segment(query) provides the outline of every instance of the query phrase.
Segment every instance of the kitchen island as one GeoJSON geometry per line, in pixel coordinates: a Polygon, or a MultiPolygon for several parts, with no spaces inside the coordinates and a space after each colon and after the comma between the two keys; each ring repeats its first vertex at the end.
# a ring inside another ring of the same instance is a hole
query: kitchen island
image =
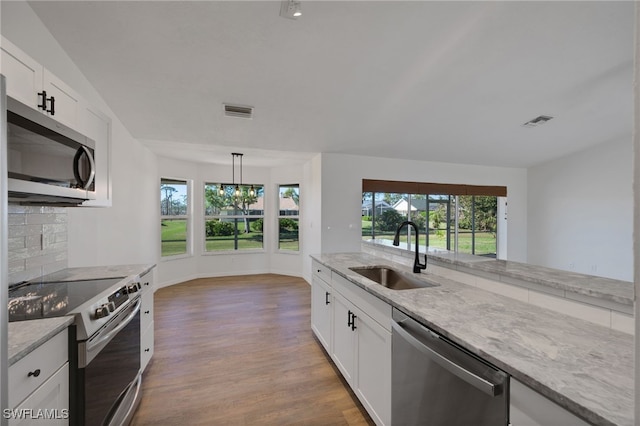
{"type": "Polygon", "coordinates": [[[382,264],[405,271],[411,270],[405,265],[369,253],[352,253],[326,254],[311,256],[318,262],[356,286],[410,315],[422,323],[507,372],[514,378],[589,423],[597,425],[633,425],[633,364],[633,336],[579,319],[490,292],[430,273],[415,274],[438,285],[434,287],[399,291],[388,289],[351,271],[350,267],[378,265],[382,264]]]}

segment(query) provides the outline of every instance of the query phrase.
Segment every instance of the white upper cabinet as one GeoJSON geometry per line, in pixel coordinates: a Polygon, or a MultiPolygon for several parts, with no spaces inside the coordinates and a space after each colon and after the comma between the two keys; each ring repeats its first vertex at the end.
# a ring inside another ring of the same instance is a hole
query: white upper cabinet
{"type": "Polygon", "coordinates": [[[83,127],[79,131],[96,142],[96,146],[94,158],[95,160],[96,176],[95,181],[96,199],[87,201],[82,204],[83,206],[106,207],[110,207],[112,203],[111,168],[111,132],[112,122],[110,118],[99,110],[87,104],[81,104],[81,108],[79,112],[79,121],[83,127]]]}
{"type": "Polygon", "coordinates": [[[43,71],[43,90],[46,94],[47,98],[47,113],[61,123],[81,131],[79,118],[82,102],[80,96],[76,92],[45,68],[43,71]]]}
{"type": "Polygon", "coordinates": [[[95,186],[96,190],[96,199],[84,202],[81,206],[104,207],[111,207],[112,199],[111,176],[111,135],[112,121],[110,117],[89,103],[70,86],[58,78],[47,69],[2,36],[0,71],[6,78],[7,95],[52,118],[60,123],[81,133],[94,140],[96,144],[94,155],[96,166],[95,186]]]}
{"type": "Polygon", "coordinates": [[[78,131],[81,99],[79,94],[44,67],[5,38],[2,38],[2,72],[7,80],[7,94],[12,97],[37,110],[52,117],[61,123],[78,131]]]}
{"type": "Polygon", "coordinates": [[[6,39],[3,36],[1,48],[1,71],[5,76],[7,80],[7,94],[32,108],[42,110],[39,106],[42,97],[37,94],[42,91],[43,79],[43,66],[27,55],[6,39]]]}

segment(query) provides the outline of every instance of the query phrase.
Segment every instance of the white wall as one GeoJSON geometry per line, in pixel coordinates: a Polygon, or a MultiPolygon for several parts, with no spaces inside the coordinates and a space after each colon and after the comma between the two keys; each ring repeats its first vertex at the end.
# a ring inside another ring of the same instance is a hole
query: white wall
{"type": "Polygon", "coordinates": [[[303,235],[301,243],[302,248],[303,276],[310,284],[312,278],[311,261],[309,256],[313,254],[318,254],[322,252],[322,155],[318,154],[304,165],[303,170],[303,180],[305,187],[304,199],[303,209],[300,229],[302,229],[303,235]]]}
{"type": "MultiPolygon", "coordinates": [[[[227,253],[205,253],[204,248],[205,243],[204,230],[204,202],[203,197],[204,183],[230,182],[231,174],[231,154],[227,165],[203,164],[158,157],[158,173],[156,177],[156,206],[160,204],[159,182],[161,177],[183,179],[190,182],[192,194],[191,199],[192,221],[190,235],[192,235],[192,251],[189,255],[162,258],[159,262],[157,279],[160,287],[170,285],[190,279],[205,277],[265,273],[276,273],[297,276],[302,276],[302,253],[282,253],[277,251],[278,232],[277,223],[278,203],[278,184],[300,184],[301,196],[301,204],[304,209],[306,187],[303,181],[303,165],[272,168],[264,168],[243,166],[243,184],[261,184],[265,186],[265,195],[264,250],[227,253]]],[[[158,230],[160,229],[159,213],[154,220],[158,230]]],[[[160,247],[158,243],[157,255],[160,260],[160,247]]],[[[305,234],[301,231],[301,238],[304,242],[305,234]]]]}
{"type": "Polygon", "coordinates": [[[159,244],[159,235],[152,219],[159,215],[159,206],[156,202],[158,185],[155,179],[157,166],[155,155],[133,138],[96,91],[55,40],[25,1],[1,2],[2,12],[1,32],[4,36],[56,75],[90,102],[112,118],[112,146],[113,206],[109,208],[68,208],[68,266],[84,266],[135,263],[151,263],[156,261],[156,248],[159,244]]]}
{"type": "Polygon", "coordinates": [[[321,167],[322,219],[321,252],[334,252],[359,251],[361,238],[361,205],[362,179],[374,179],[484,185],[494,185],[507,186],[508,212],[507,259],[517,261],[526,261],[527,257],[526,241],[527,237],[527,173],[525,169],[478,166],[457,164],[404,160],[335,154],[322,154],[321,167]]]}
{"type": "Polygon", "coordinates": [[[633,227],[632,146],[630,139],[621,139],[601,144],[568,157],[552,161],[529,169],[528,184],[528,263],[629,281],[633,281],[632,231],[633,227]]]}

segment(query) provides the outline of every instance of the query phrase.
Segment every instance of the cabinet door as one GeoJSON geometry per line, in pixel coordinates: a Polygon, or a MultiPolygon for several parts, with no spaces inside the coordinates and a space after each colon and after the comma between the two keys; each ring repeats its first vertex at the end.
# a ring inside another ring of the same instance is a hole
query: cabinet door
{"type": "Polygon", "coordinates": [[[331,353],[331,337],[332,309],[332,297],[330,287],[321,279],[314,276],[312,280],[312,292],[311,311],[312,329],[328,353],[331,353]]]}
{"type": "Polygon", "coordinates": [[[389,425],[391,420],[391,333],[383,328],[382,326],[365,314],[360,312],[356,320],[357,332],[357,368],[355,392],[377,425],[389,425]]]}
{"type": "Polygon", "coordinates": [[[76,130],[81,131],[79,127],[79,118],[81,106],[81,100],[79,94],[77,93],[67,85],[46,69],[43,69],[43,88],[47,94],[47,98],[54,98],[54,108],[53,112],[49,112],[51,107],[51,101],[46,104],[48,108],[47,113],[52,116],[55,120],[76,130]]]}
{"type": "Polygon", "coordinates": [[[154,350],[154,322],[152,321],[144,331],[141,335],[141,370],[143,373],[148,364],[153,356],[154,350]]]}
{"type": "Polygon", "coordinates": [[[550,425],[561,426],[588,426],[589,424],[515,379],[510,378],[510,424],[513,426],[546,426],[550,425]]]}
{"type": "Polygon", "coordinates": [[[153,281],[153,272],[149,272],[141,277],[140,281],[142,289],[141,304],[141,320],[140,324],[141,340],[141,371],[145,370],[154,353],[154,295],[155,287],[153,281]]]}
{"type": "Polygon", "coordinates": [[[10,418],[9,425],[14,426],[39,425],[43,424],[60,426],[69,424],[69,364],[65,363],[60,369],[49,378],[40,386],[12,412],[16,414],[10,418]]]}
{"type": "Polygon", "coordinates": [[[3,37],[2,40],[0,65],[2,73],[6,78],[7,95],[8,95],[37,110],[40,99],[37,93],[42,91],[43,73],[43,67],[37,62],[23,52],[10,42],[3,37]]]}
{"type": "Polygon", "coordinates": [[[354,383],[355,361],[355,339],[356,333],[348,324],[351,314],[355,310],[352,304],[339,294],[336,291],[333,295],[333,342],[331,355],[334,362],[351,387],[354,383]]]}
{"type": "Polygon", "coordinates": [[[82,206],[97,206],[108,207],[112,205],[111,166],[111,119],[105,114],[90,105],[84,104],[81,109],[79,131],[95,141],[96,147],[94,156],[96,171],[95,185],[96,193],[96,199],[84,202],[82,206]]]}

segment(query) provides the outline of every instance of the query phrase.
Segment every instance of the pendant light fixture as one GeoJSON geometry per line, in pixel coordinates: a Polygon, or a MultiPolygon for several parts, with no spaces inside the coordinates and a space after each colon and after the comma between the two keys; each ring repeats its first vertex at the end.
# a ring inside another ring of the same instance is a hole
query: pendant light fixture
{"type": "MultiPolygon", "coordinates": [[[[232,186],[234,189],[234,195],[237,199],[242,194],[241,188],[243,184],[242,174],[243,170],[242,160],[244,155],[241,153],[232,153],[232,186]],[[239,184],[236,183],[235,178],[235,170],[236,168],[235,164],[236,158],[239,158],[239,163],[240,179],[239,184]]],[[[225,194],[225,189],[223,184],[219,184],[219,195],[222,196],[225,194]]],[[[255,196],[255,189],[252,184],[249,190],[249,196],[251,197],[255,196]]]]}

